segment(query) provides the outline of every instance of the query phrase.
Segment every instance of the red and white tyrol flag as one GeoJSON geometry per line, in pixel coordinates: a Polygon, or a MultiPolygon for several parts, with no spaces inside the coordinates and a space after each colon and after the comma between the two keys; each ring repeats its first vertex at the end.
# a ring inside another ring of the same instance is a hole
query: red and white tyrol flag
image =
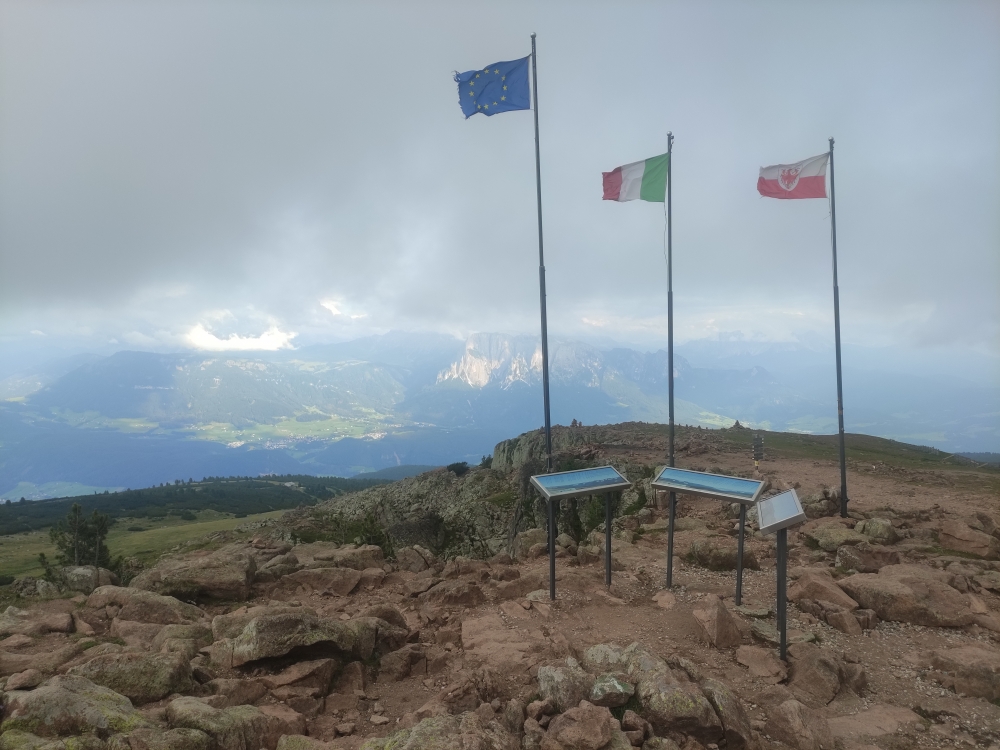
{"type": "Polygon", "coordinates": [[[762,196],[783,199],[825,198],[827,194],[825,188],[825,177],[829,154],[828,152],[794,164],[768,166],[760,169],[757,189],[762,196]]]}

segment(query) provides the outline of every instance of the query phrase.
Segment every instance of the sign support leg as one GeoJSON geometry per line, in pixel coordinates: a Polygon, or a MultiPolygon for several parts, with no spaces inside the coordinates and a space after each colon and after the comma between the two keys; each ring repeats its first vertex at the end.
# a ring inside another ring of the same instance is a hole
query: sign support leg
{"type": "Polygon", "coordinates": [[[548,515],[549,537],[548,541],[549,553],[549,587],[550,599],[554,601],[556,597],[555,574],[555,548],[556,544],[555,535],[555,503],[559,501],[548,501],[548,515]]]}
{"type": "Polygon", "coordinates": [[[787,611],[786,588],[787,560],[787,529],[779,529],[777,533],[777,608],[776,615],[779,634],[779,655],[782,660],[787,660],[787,651],[786,617],[787,611]]]}
{"type": "Polygon", "coordinates": [[[674,533],[676,510],[676,494],[671,491],[668,495],[668,529],[667,550],[666,573],[666,588],[672,588],[672,570],[674,539],[674,533]]]}
{"type": "Polygon", "coordinates": [[[735,602],[737,606],[742,605],[743,560],[745,531],[746,513],[746,505],[740,502],[738,545],[737,573],[735,602]]]}
{"type": "Polygon", "coordinates": [[[611,493],[605,493],[606,514],[605,553],[605,577],[607,586],[611,587],[612,561],[612,518],[611,497],[611,493]]]}

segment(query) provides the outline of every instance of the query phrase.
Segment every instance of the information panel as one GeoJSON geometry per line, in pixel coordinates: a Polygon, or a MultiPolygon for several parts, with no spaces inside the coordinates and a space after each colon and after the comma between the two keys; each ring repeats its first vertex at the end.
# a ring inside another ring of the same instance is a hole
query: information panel
{"type": "Polygon", "coordinates": [[[802,522],[807,519],[794,489],[782,493],[760,501],[757,505],[758,513],[759,529],[762,534],[769,534],[802,522]]]}
{"type": "Polygon", "coordinates": [[[764,487],[763,481],[728,476],[669,467],[664,467],[650,485],[655,489],[672,491],[705,496],[721,500],[751,505],[756,502],[764,487]]]}
{"type": "Polygon", "coordinates": [[[632,484],[613,467],[605,466],[579,470],[532,476],[530,482],[547,500],[565,499],[628,489],[632,484]]]}

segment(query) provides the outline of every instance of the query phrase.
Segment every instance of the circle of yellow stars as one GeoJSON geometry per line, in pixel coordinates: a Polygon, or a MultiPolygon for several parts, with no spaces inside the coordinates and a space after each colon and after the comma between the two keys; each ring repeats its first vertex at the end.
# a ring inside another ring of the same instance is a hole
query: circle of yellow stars
{"type": "MultiPolygon", "coordinates": [[[[500,73],[499,69],[493,69],[492,71],[488,68],[483,70],[482,75],[499,75],[500,73]]],[[[477,104],[477,109],[488,112],[490,105],[489,103],[483,104],[477,104]]],[[[470,87],[475,87],[475,79],[476,79],[480,78],[481,73],[476,73],[475,78],[469,82],[470,87]]],[[[470,96],[474,96],[476,90],[472,89],[468,92],[470,96]]],[[[499,101],[506,101],[506,95],[501,95],[499,101]]],[[[507,86],[504,82],[502,88],[503,92],[507,90],[507,86]]],[[[506,77],[505,75],[500,77],[501,82],[505,81],[506,77]]],[[[498,106],[498,101],[493,101],[492,106],[498,106]]]]}

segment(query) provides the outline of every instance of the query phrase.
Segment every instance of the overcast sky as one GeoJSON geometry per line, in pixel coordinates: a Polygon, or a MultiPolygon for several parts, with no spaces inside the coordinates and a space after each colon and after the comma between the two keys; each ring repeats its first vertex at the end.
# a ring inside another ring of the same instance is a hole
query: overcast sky
{"type": "Polygon", "coordinates": [[[765,340],[833,340],[829,205],[825,200],[777,201],[757,196],[758,167],[816,156],[835,137],[838,236],[844,341],[938,356],[942,350],[1000,355],[1000,2],[696,2],[616,3],[50,2],[1,2],[0,7],[0,339],[8,346],[45,341],[104,351],[109,347],[171,350],[297,346],[391,330],[538,332],[537,242],[532,113],[462,119],[453,73],[528,55],[531,32],[537,32],[545,241],[551,336],[604,336],[651,347],[665,340],[666,279],[661,204],[602,202],[601,172],[666,151],[666,131],[675,133],[673,184],[676,333],[679,342],[734,331],[765,340]]]}

